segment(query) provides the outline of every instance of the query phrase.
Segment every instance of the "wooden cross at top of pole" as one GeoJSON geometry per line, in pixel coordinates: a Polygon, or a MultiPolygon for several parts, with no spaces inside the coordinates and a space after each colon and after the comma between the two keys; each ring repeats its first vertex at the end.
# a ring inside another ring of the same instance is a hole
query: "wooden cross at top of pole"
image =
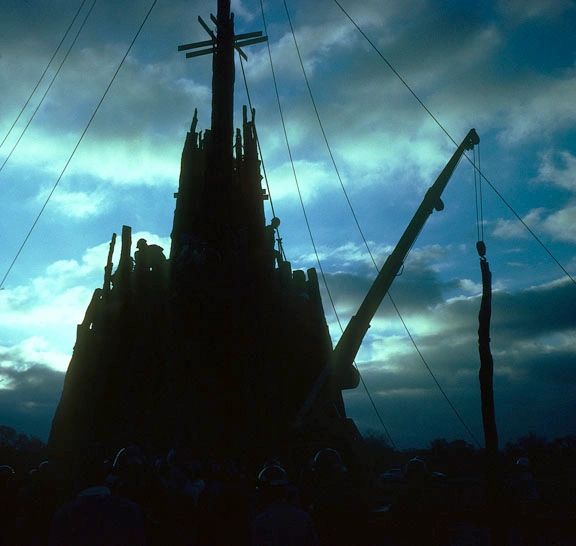
{"type": "MultiPolygon", "coordinates": [[[[191,51],[186,54],[186,58],[190,58],[215,53],[217,39],[214,33],[200,16],[198,16],[198,21],[203,28],[210,37],[210,40],[201,41],[193,43],[180,45],[178,47],[178,51],[185,51],[208,46],[208,48],[197,51],[191,51]]],[[[268,37],[263,35],[262,31],[239,34],[234,36],[234,47],[246,62],[248,58],[241,48],[247,46],[267,41],[268,37]]],[[[214,15],[210,14],[211,21],[218,27],[218,22],[214,15]]]]}
{"type": "Polygon", "coordinates": [[[178,46],[179,51],[194,50],[186,53],[186,58],[196,57],[213,53],[212,94],[211,149],[211,161],[220,172],[233,172],[232,151],[233,140],[234,84],[235,75],[234,58],[234,49],[238,51],[242,59],[248,60],[241,47],[267,41],[268,38],[260,32],[253,32],[236,35],[234,31],[234,16],[230,11],[230,0],[218,0],[218,8],[217,17],[211,14],[210,18],[217,28],[215,33],[199,15],[198,21],[209,36],[208,40],[178,46]]]}

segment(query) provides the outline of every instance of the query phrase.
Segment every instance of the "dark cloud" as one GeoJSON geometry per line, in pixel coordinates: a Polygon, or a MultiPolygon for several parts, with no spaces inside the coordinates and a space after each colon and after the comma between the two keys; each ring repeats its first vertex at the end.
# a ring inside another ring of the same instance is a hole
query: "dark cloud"
{"type": "MultiPolygon", "coordinates": [[[[96,136],[103,131],[107,138],[135,136],[146,131],[157,132],[163,126],[169,126],[173,129],[179,114],[194,101],[207,100],[207,87],[195,84],[187,61],[176,53],[176,36],[189,33],[192,20],[197,28],[196,14],[185,1],[165,7],[159,5],[153,12],[145,28],[122,69],[91,131],[96,136]],[[172,39],[163,38],[169,29],[172,39]],[[154,112],[154,128],[149,116],[154,112]],[[167,48],[173,54],[166,60],[167,48]],[[171,17],[172,25],[168,30],[167,21],[171,17]],[[109,125],[111,121],[115,131],[111,133],[109,125]],[[171,95],[171,100],[158,99],[171,95]],[[174,16],[177,9],[180,17],[174,16]]],[[[60,73],[39,114],[44,125],[50,121],[52,131],[63,133],[76,130],[86,120],[110,80],[150,3],[142,0],[133,0],[122,4],[121,9],[116,3],[97,3],[60,73]]],[[[0,99],[4,111],[15,113],[42,72],[74,14],[69,2],[55,1],[45,6],[12,10],[2,22],[3,56],[0,68],[0,82],[6,91],[0,99]],[[22,28],[31,28],[26,40],[22,40],[22,28]],[[32,16],[32,11],[38,11],[40,15],[32,16]],[[16,70],[19,78],[13,77],[16,70]]],[[[60,63],[77,30],[90,2],[86,6],[47,74],[47,80],[39,87],[42,92],[60,63]]],[[[204,2],[199,8],[211,6],[211,2],[204,2]]],[[[179,117],[180,125],[190,122],[179,117]]],[[[210,69],[208,65],[202,75],[210,69]]]]}
{"type": "MultiPolygon", "coordinates": [[[[516,292],[498,291],[493,294],[493,304],[492,327],[496,335],[503,337],[507,343],[516,340],[529,340],[558,332],[566,332],[575,328],[574,315],[574,310],[576,303],[576,290],[570,280],[556,282],[549,285],[528,289],[516,292]]],[[[456,300],[445,307],[441,317],[457,331],[468,329],[475,323],[479,306],[479,298],[456,300]]]]}
{"type": "Polygon", "coordinates": [[[526,376],[531,378],[535,385],[541,383],[544,388],[548,389],[551,387],[567,387],[573,390],[576,388],[576,374],[574,374],[574,367],[576,351],[558,349],[535,354],[525,359],[522,364],[526,372],[526,376]]]}
{"type": "MultiPolygon", "coordinates": [[[[495,357],[495,385],[497,400],[497,413],[503,442],[532,430],[547,431],[550,436],[558,436],[573,431],[576,387],[573,370],[576,359],[576,347],[554,348],[533,341],[541,336],[569,330],[573,325],[566,313],[558,311],[555,323],[541,321],[542,313],[553,311],[555,303],[567,298],[566,285],[559,283],[548,287],[523,291],[516,294],[496,294],[495,306],[501,298],[514,311],[507,315],[508,325],[502,317],[494,322],[492,334],[492,346],[495,357]],[[529,299],[535,297],[540,314],[524,312],[529,299]]],[[[384,362],[374,361],[360,364],[363,376],[397,443],[404,447],[424,444],[435,437],[470,439],[440,393],[416,353],[409,350],[384,362]]],[[[417,342],[427,361],[450,398],[480,439],[481,423],[477,374],[479,364],[476,338],[478,298],[441,304],[443,311],[437,315],[440,320],[446,320],[441,334],[417,337],[417,342]]],[[[11,367],[2,366],[2,374],[9,388],[0,390],[0,422],[45,438],[62,388],[63,373],[39,365],[23,368],[22,356],[10,355],[11,367]]],[[[346,395],[349,414],[365,429],[376,427],[374,413],[363,391],[361,387],[346,395]]],[[[342,289],[348,294],[353,286],[367,288],[369,281],[348,275],[337,275],[332,277],[342,282],[342,289]]]]}
{"type": "MultiPolygon", "coordinates": [[[[495,386],[498,422],[503,443],[534,430],[552,437],[572,433],[576,424],[576,381],[573,376],[576,359],[576,345],[573,341],[575,324],[573,317],[576,295],[573,284],[567,281],[557,281],[547,285],[515,292],[496,291],[493,296],[492,347],[495,366],[495,386]]],[[[480,440],[482,435],[478,375],[479,363],[477,339],[479,296],[445,301],[443,294],[458,283],[445,283],[423,262],[416,260],[406,275],[395,280],[394,291],[401,312],[437,323],[436,334],[415,336],[418,346],[431,369],[453,403],[480,440]]],[[[423,444],[439,436],[471,440],[445,400],[410,342],[406,340],[405,350],[382,361],[377,360],[359,363],[364,379],[379,408],[385,416],[397,442],[404,447],[423,444]]],[[[369,278],[348,274],[329,275],[337,303],[355,308],[370,286],[369,278]]],[[[362,386],[346,395],[348,411],[361,428],[368,429],[379,425],[362,386]]],[[[391,306],[383,306],[382,315],[394,316],[391,306]]],[[[365,340],[369,344],[375,340],[369,334],[365,340]]],[[[386,338],[379,341],[385,348],[386,338]]]]}
{"type": "MultiPolygon", "coordinates": [[[[474,124],[513,140],[524,136],[539,140],[549,129],[574,124],[574,74],[568,70],[547,75],[538,70],[510,69],[519,58],[501,54],[518,36],[504,33],[497,16],[479,6],[450,3],[441,10],[430,0],[347,2],[343,4],[455,136],[474,124]]],[[[389,202],[412,191],[419,184],[418,175],[446,161],[450,147],[409,94],[333,4],[294,2],[291,9],[312,86],[332,145],[348,163],[341,168],[353,188],[386,180],[383,174],[401,170],[404,176],[387,177],[396,186],[389,202]],[[365,164],[376,165],[376,175],[362,173],[365,164]]],[[[208,85],[210,64],[206,57],[188,62],[174,50],[177,44],[205,38],[195,19],[214,11],[214,0],[191,3],[182,0],[158,4],[74,161],[80,161],[87,147],[96,151],[84,163],[93,171],[97,163],[124,163],[140,151],[165,158],[171,152],[177,169],[183,136],[195,105],[199,105],[200,128],[209,125],[208,85]],[[111,148],[118,156],[103,154],[111,148]]],[[[502,435],[521,435],[532,427],[554,434],[574,430],[574,348],[567,340],[573,327],[574,287],[567,282],[521,291],[499,291],[494,294],[492,339],[495,357],[498,412],[502,435]],[[560,335],[563,343],[547,343],[560,335]]],[[[459,409],[480,436],[476,335],[479,298],[462,297],[458,280],[439,273],[437,265],[449,257],[438,248],[431,252],[412,253],[401,276],[395,279],[391,289],[402,314],[437,324],[436,334],[417,336],[418,345],[459,409]]],[[[81,127],[111,76],[150,2],[133,0],[122,3],[99,3],[42,112],[39,143],[61,151],[52,161],[62,161],[62,142],[81,127]]],[[[436,436],[463,436],[460,426],[412,349],[387,360],[362,363],[366,380],[393,431],[404,445],[419,444],[436,436]]],[[[0,61],[0,110],[7,113],[2,122],[7,129],[11,112],[16,112],[37,78],[77,7],[65,0],[26,3],[9,0],[0,22],[0,33],[4,38],[0,61]]],[[[18,368],[1,368],[11,387],[0,390],[0,421],[45,438],[64,375],[45,367],[18,361],[18,368]]],[[[321,153],[306,138],[319,132],[310,105],[300,100],[307,95],[297,63],[295,55],[282,8],[270,15],[270,36],[276,61],[283,69],[278,75],[296,157],[319,158],[321,153]]],[[[276,140],[272,150],[279,157],[282,143],[264,46],[251,50],[248,71],[258,112],[259,132],[264,141],[276,140]]],[[[375,273],[364,266],[326,274],[338,308],[354,313],[369,288],[375,273]]],[[[362,426],[375,426],[370,405],[360,389],[348,394],[349,410],[362,426]]],[[[261,28],[258,15],[249,22],[240,20],[238,28],[247,31],[261,28]]],[[[139,203],[123,222],[145,211],[150,221],[150,204],[139,203]]],[[[81,168],[74,187],[89,194],[91,181],[80,182],[81,168]]],[[[396,312],[385,303],[378,316],[392,319],[396,312]]],[[[568,216],[557,220],[564,231],[574,224],[568,216]]],[[[510,182],[525,189],[525,176],[513,176],[510,182]]],[[[498,169],[510,159],[500,158],[498,169]]],[[[394,208],[407,205],[400,198],[394,208]]],[[[381,203],[382,193],[372,200],[381,203]]],[[[238,75],[237,91],[243,86],[238,75]]]]}
{"type": "Polygon", "coordinates": [[[497,3],[499,9],[508,17],[517,22],[524,22],[530,19],[540,19],[555,18],[568,11],[574,10],[576,6],[571,0],[550,0],[546,2],[542,2],[538,0],[499,0],[497,3]]]}
{"type": "Polygon", "coordinates": [[[28,368],[20,369],[13,367],[13,360],[11,366],[3,365],[0,369],[0,374],[4,388],[0,388],[0,423],[36,436],[46,441],[49,433],[51,423],[62,389],[65,374],[42,365],[32,365],[28,368]]]}
{"type": "MultiPolygon", "coordinates": [[[[407,260],[401,275],[395,278],[390,290],[401,311],[408,313],[423,314],[427,309],[433,310],[436,318],[450,332],[461,334],[466,331],[474,331],[480,303],[479,297],[461,297],[446,301],[460,286],[459,279],[448,279],[438,273],[435,267],[447,253],[440,247],[435,246],[416,250],[407,260]]],[[[575,328],[573,311],[576,306],[576,291],[570,279],[562,279],[548,284],[519,291],[494,290],[492,308],[492,329],[508,340],[518,339],[527,340],[557,332],[565,332],[575,328]]],[[[326,275],[332,295],[336,303],[351,311],[355,311],[371,286],[376,274],[372,272],[365,275],[354,273],[335,273],[326,275]]],[[[386,316],[396,312],[384,305],[379,312],[379,316],[386,316]]],[[[458,254],[451,259],[458,259],[458,254]]]]}
{"type": "MultiPolygon", "coordinates": [[[[502,355],[494,348],[495,372],[494,383],[497,419],[502,443],[534,431],[551,438],[572,433],[576,426],[576,387],[573,370],[576,359],[576,349],[549,351],[542,347],[534,346],[502,355]]],[[[467,432],[449,406],[416,353],[412,351],[386,363],[387,368],[379,369],[377,362],[363,363],[361,367],[364,379],[385,421],[394,432],[395,441],[402,446],[422,445],[437,437],[470,439],[467,432]]],[[[482,440],[481,414],[478,375],[479,361],[475,337],[455,340],[447,335],[435,345],[428,343],[418,344],[428,364],[450,399],[478,439],[482,440]]],[[[361,385],[356,391],[347,394],[347,411],[363,429],[377,426],[376,416],[361,385]]]]}
{"type": "MultiPolygon", "coordinates": [[[[394,281],[393,288],[391,288],[395,301],[401,302],[402,309],[409,313],[414,312],[420,312],[424,309],[442,302],[442,286],[432,270],[422,270],[410,276],[406,273],[405,278],[399,278],[394,281]]],[[[327,279],[331,290],[335,293],[334,298],[337,306],[353,309],[359,305],[371,286],[374,277],[362,277],[355,275],[343,273],[327,274],[327,279]]],[[[378,315],[388,315],[393,312],[385,306],[378,315]]]]}
{"type": "MultiPolygon", "coordinates": [[[[435,262],[430,260],[440,261],[445,255],[445,249],[436,246],[430,248],[418,249],[407,259],[400,273],[393,281],[390,292],[404,313],[419,313],[444,302],[444,293],[455,288],[457,281],[443,281],[433,267],[435,262]]],[[[377,274],[371,265],[367,265],[363,268],[367,271],[366,275],[342,272],[326,274],[327,281],[334,300],[338,308],[342,308],[351,312],[355,312],[370,288],[377,274]]],[[[389,305],[383,305],[377,315],[382,316],[389,316],[396,313],[389,305]]],[[[325,296],[324,301],[329,301],[325,296]]]]}

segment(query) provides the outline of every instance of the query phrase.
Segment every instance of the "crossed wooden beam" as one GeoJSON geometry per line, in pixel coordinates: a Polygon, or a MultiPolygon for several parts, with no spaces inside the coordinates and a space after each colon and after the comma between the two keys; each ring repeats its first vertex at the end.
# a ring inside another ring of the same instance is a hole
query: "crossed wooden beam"
{"type": "MultiPolygon", "coordinates": [[[[210,37],[210,40],[201,41],[193,43],[180,45],[178,47],[178,51],[185,51],[204,47],[208,47],[199,51],[191,51],[186,54],[186,58],[191,58],[214,53],[216,48],[216,36],[203,19],[199,15],[197,20],[210,37]]],[[[263,35],[262,31],[253,32],[236,35],[234,37],[234,47],[245,61],[249,60],[247,56],[241,48],[247,46],[267,41],[268,37],[263,35]]],[[[210,16],[211,21],[218,27],[217,19],[212,13],[210,16]]]]}

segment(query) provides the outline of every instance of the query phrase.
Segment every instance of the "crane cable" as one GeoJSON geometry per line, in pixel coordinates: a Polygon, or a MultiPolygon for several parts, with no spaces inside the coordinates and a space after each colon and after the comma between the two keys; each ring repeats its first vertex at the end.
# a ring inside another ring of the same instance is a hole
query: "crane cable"
{"type": "MultiPolygon", "coordinates": [[[[378,267],[374,258],[370,250],[357,216],[353,207],[336,162],[314,98],[295,34],[290,14],[286,0],[283,2],[295,47],[306,85],[320,129],[339,183],[351,212],[356,225],[373,263],[378,272],[378,267]]],[[[359,375],[361,381],[371,404],[375,412],[393,447],[396,448],[395,444],[385,424],[361,373],[355,361],[354,365],[359,375]]],[[[334,304],[332,303],[333,311],[342,334],[344,330],[334,304]]],[[[323,277],[324,282],[328,295],[330,293],[326,279],[323,277]]]]}
{"type": "MultiPolygon", "coordinates": [[[[477,238],[476,248],[479,256],[482,288],[478,318],[478,346],[480,361],[480,365],[478,374],[480,387],[481,409],[484,434],[484,443],[489,462],[488,467],[488,476],[489,487],[494,489],[493,494],[499,489],[499,479],[495,464],[495,460],[498,450],[498,435],[496,419],[494,396],[494,363],[490,343],[490,327],[492,311],[492,275],[486,255],[486,245],[484,241],[483,223],[482,177],[476,178],[476,168],[474,174],[475,196],[477,224],[477,238]]],[[[481,172],[480,157],[480,149],[478,146],[478,159],[474,150],[473,162],[478,161],[478,172],[481,172]]]]}
{"type": "MultiPolygon", "coordinates": [[[[401,75],[388,60],[374,43],[353,19],[343,7],[338,0],[333,0],[335,3],[365,39],[372,48],[413,96],[420,105],[455,146],[459,146],[456,141],[438,119],[424,103],[401,75]]],[[[478,169],[478,174],[488,185],[500,199],[509,210],[564,273],[572,283],[576,285],[576,280],[552,253],[540,238],[526,223],[490,180],[486,177],[482,171],[478,169]]],[[[464,156],[471,165],[476,169],[473,159],[464,152],[464,156]]]]}
{"type": "Polygon", "coordinates": [[[476,220],[477,238],[477,242],[484,241],[484,223],[483,206],[482,183],[482,177],[478,176],[478,173],[481,172],[480,153],[480,143],[473,150],[473,160],[474,164],[473,167],[475,198],[476,220]],[[479,151],[475,151],[477,147],[479,151]]]}
{"type": "Polygon", "coordinates": [[[11,157],[37,113],[60,72],[69,55],[86,23],[95,5],[97,0],[93,0],[93,1],[80,26],[64,57],[61,61],[49,84],[45,90],[39,102],[35,108],[32,114],[21,133],[0,167],[0,173],[11,157]]]}
{"type": "MultiPolygon", "coordinates": [[[[287,0],[283,0],[296,51],[315,113],[334,168],[342,190],[364,244],[373,264],[377,274],[379,273],[379,268],[369,246],[343,182],[328,140],[311,88],[297,41],[286,1],[287,0]]],[[[390,300],[410,340],[421,360],[424,366],[432,378],[435,384],[453,412],[468,434],[476,445],[480,445],[477,439],[471,429],[450,399],[423,355],[400,312],[400,310],[389,292],[387,295],[390,300]]],[[[360,377],[372,404],[376,410],[376,408],[373,400],[355,363],[354,364],[360,375],[360,377]]],[[[334,309],[341,331],[343,329],[335,308],[334,309]]]]}
{"type": "Polygon", "coordinates": [[[40,77],[36,83],[14,121],[8,130],[1,143],[0,144],[0,148],[2,147],[22,115],[39,86],[54,59],[58,53],[82,9],[87,1],[88,0],[82,0],[81,4],[78,9],[58,45],[44,69],[40,77]]]}
{"type": "Polygon", "coordinates": [[[64,166],[35,219],[28,231],[17,252],[11,263],[0,282],[0,288],[2,288],[13,267],[30,237],[41,216],[46,208],[52,196],[56,190],[62,178],[74,155],[87,132],[98,111],[109,91],[114,81],[150,15],[158,0],[153,0],[151,5],[126,51],[119,64],[110,81],[94,110],[77,142],[64,166]]]}

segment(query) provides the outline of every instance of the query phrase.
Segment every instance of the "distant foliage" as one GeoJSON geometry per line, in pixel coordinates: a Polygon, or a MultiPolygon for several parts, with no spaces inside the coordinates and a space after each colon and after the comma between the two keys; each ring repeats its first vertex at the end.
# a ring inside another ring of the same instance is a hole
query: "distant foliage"
{"type": "Polygon", "coordinates": [[[7,464],[18,470],[24,471],[37,466],[43,460],[47,458],[47,452],[46,445],[38,438],[21,433],[10,427],[4,425],[0,425],[0,464],[7,464]]]}
{"type": "MultiPolygon", "coordinates": [[[[485,462],[484,451],[461,439],[451,440],[440,438],[433,440],[427,448],[413,448],[400,451],[393,449],[379,432],[370,431],[364,434],[365,452],[370,465],[376,474],[383,472],[389,468],[401,466],[414,457],[421,457],[426,461],[431,471],[442,472],[452,477],[479,477],[483,475],[485,462]]],[[[562,437],[549,441],[532,433],[507,444],[501,451],[506,472],[510,472],[519,458],[527,456],[535,473],[542,477],[562,475],[567,471],[576,471],[576,435],[562,437]]]]}
{"type": "Polygon", "coordinates": [[[371,471],[378,473],[383,471],[392,466],[399,464],[400,458],[400,453],[392,448],[384,437],[377,432],[370,431],[364,435],[364,453],[371,471]]]}
{"type": "Polygon", "coordinates": [[[562,437],[549,441],[539,436],[532,434],[520,438],[514,442],[509,442],[505,448],[505,453],[508,459],[512,460],[516,460],[521,457],[527,457],[536,474],[543,476],[552,476],[564,470],[570,469],[576,472],[576,435],[571,435],[562,437]]]}

